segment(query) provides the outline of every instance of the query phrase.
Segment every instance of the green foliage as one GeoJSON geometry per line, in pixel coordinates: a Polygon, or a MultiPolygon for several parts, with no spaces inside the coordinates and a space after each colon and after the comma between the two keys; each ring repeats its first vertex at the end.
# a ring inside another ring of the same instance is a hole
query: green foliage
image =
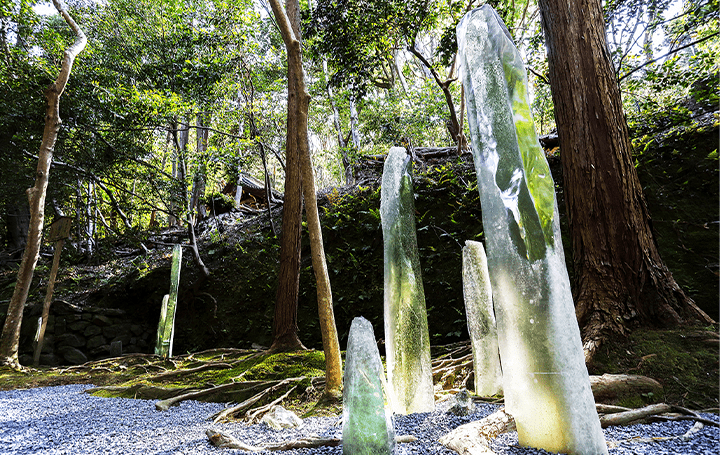
{"type": "MultiPolygon", "coordinates": [[[[385,96],[381,96],[365,101],[364,116],[361,130],[364,137],[371,141],[373,153],[386,153],[389,147],[401,145],[404,138],[409,137],[413,139],[413,145],[417,147],[453,143],[447,129],[447,107],[441,94],[436,90],[432,81],[426,79],[419,90],[408,93],[405,99],[397,100],[400,95],[396,90],[385,96]]],[[[453,86],[451,90],[459,96],[459,86],[453,86]]]]}
{"type": "Polygon", "coordinates": [[[210,208],[210,212],[218,214],[227,212],[231,210],[235,206],[235,202],[234,198],[226,194],[218,192],[213,192],[202,197],[201,202],[210,208]]]}

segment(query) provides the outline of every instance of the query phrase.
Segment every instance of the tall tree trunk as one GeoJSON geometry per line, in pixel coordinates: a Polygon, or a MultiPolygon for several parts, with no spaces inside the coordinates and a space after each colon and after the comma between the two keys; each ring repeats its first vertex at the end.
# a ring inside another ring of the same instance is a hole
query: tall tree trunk
{"type": "MultiPolygon", "coordinates": [[[[297,125],[291,113],[296,111],[297,96],[292,96],[293,85],[291,72],[289,69],[287,130],[286,143],[285,189],[283,209],[280,260],[280,266],[273,324],[273,342],[270,350],[276,351],[305,349],[298,337],[297,315],[298,305],[300,270],[302,207],[302,186],[300,166],[300,154],[297,141],[297,125]]],[[[284,24],[287,20],[281,6],[277,4],[279,10],[285,22],[281,21],[278,11],[274,13],[277,21],[284,24]]],[[[287,15],[295,16],[300,14],[298,10],[293,11],[292,5],[287,15]]],[[[270,2],[274,12],[277,2],[270,2]]]]}
{"type": "Polygon", "coordinates": [[[342,386],[342,364],[337,333],[335,325],[331,292],[318,213],[312,165],[310,157],[308,133],[308,109],[310,97],[305,87],[299,36],[299,15],[294,14],[299,8],[298,0],[287,0],[288,15],[285,14],[278,0],[271,0],[271,5],[286,45],[288,56],[288,143],[291,139],[291,134],[295,136],[293,140],[299,154],[302,176],[302,185],[310,238],[312,260],[317,286],[318,309],[326,364],[326,384],[324,394],[326,398],[340,399],[342,386]],[[288,16],[295,19],[290,22],[288,16]]]}
{"type": "Polygon", "coordinates": [[[601,0],[580,0],[569,2],[558,0],[540,0],[539,4],[548,52],[549,72],[559,136],[575,273],[574,293],[577,317],[583,332],[583,341],[587,359],[591,358],[603,341],[612,335],[624,334],[635,325],[670,325],[696,320],[708,323],[712,320],[681,290],[659,255],[651,226],[651,219],[632,159],[628,129],[622,109],[621,98],[607,46],[601,0]]]}
{"type": "Polygon", "coordinates": [[[38,258],[44,220],[44,206],[53,151],[61,123],[59,115],[59,101],[68,80],[76,55],[83,50],[86,44],[86,36],[58,0],[53,0],[54,6],[75,33],[77,39],[65,52],[57,80],[47,88],[45,93],[48,103],[46,112],[45,125],[40,150],[35,185],[27,190],[30,206],[30,221],[27,243],[22,259],[14,292],[10,302],[0,341],[0,363],[19,368],[18,354],[20,330],[24,308],[38,258]]]}

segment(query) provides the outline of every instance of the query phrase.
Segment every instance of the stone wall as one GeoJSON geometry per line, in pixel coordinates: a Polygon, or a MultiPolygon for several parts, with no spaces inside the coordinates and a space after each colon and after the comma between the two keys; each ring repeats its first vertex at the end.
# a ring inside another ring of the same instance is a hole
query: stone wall
{"type": "MultiPolygon", "coordinates": [[[[39,364],[52,366],[81,364],[90,361],[132,353],[149,353],[153,351],[157,327],[151,327],[145,322],[136,321],[125,310],[102,308],[81,308],[65,301],[57,300],[52,303],[39,364]]],[[[24,365],[32,365],[35,344],[34,340],[42,310],[40,305],[26,307],[23,317],[20,345],[20,362],[24,365]]]]}

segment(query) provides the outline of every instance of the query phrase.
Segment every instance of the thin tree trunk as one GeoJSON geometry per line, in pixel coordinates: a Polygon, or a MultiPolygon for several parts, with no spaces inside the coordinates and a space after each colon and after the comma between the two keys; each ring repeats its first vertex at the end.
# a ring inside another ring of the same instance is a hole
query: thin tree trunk
{"type": "Polygon", "coordinates": [[[356,150],[359,150],[361,145],[360,136],[358,129],[359,118],[354,95],[351,95],[349,100],[350,116],[350,127],[351,139],[353,146],[356,150]]]}
{"type": "Polygon", "coordinates": [[[343,137],[339,111],[335,102],[332,88],[329,82],[329,76],[327,66],[327,60],[323,60],[323,71],[325,78],[326,91],[333,113],[333,122],[336,130],[338,141],[338,146],[340,151],[345,177],[345,182],[348,186],[354,182],[354,175],[352,167],[352,162],[350,158],[346,143],[343,137]]]}
{"type": "Polygon", "coordinates": [[[396,72],[401,83],[404,93],[407,95],[409,91],[408,85],[399,62],[398,60],[399,50],[393,51],[393,65],[396,72]]]}
{"type": "Polygon", "coordinates": [[[421,61],[430,73],[435,81],[441,89],[445,98],[449,116],[448,125],[448,129],[454,142],[458,143],[460,140],[459,136],[462,131],[460,128],[451,93],[450,92],[449,87],[453,80],[452,78],[448,78],[445,82],[441,80],[437,72],[427,59],[417,50],[414,43],[406,48],[421,61]]]}
{"type": "Polygon", "coordinates": [[[271,5],[286,45],[288,56],[288,141],[292,133],[295,137],[293,145],[297,147],[302,173],[302,187],[306,205],[306,212],[310,237],[312,262],[317,284],[318,308],[326,365],[326,376],[325,397],[339,399],[342,388],[342,364],[337,333],[335,325],[331,292],[324,251],[318,212],[312,166],[310,156],[308,134],[308,108],[310,97],[305,87],[299,36],[299,19],[294,12],[299,6],[297,0],[288,0],[288,15],[285,14],[278,0],[271,0],[271,5]],[[287,16],[296,19],[291,23],[287,16]]]}
{"type": "Polygon", "coordinates": [[[272,186],[270,181],[270,177],[268,169],[266,155],[263,143],[260,141],[257,142],[263,166],[264,174],[265,192],[269,222],[273,236],[277,238],[277,233],[275,227],[272,215],[272,186]]]}
{"type": "MultiPolygon", "coordinates": [[[[174,147],[173,147],[171,167],[171,174],[173,179],[177,179],[178,175],[178,159],[179,155],[178,146],[179,141],[178,136],[178,124],[174,119],[170,123],[169,141],[170,139],[173,143],[174,147]]],[[[172,214],[168,216],[168,226],[171,227],[177,225],[177,218],[175,214],[177,211],[177,205],[174,197],[170,194],[168,208],[172,214]]]]}
{"type": "Polygon", "coordinates": [[[632,158],[629,134],[622,108],[620,93],[607,46],[601,0],[579,0],[572,2],[557,0],[540,0],[539,4],[548,52],[550,78],[559,136],[575,274],[574,293],[577,317],[582,330],[586,358],[591,358],[603,341],[613,335],[624,334],[635,325],[672,325],[688,321],[713,322],[680,288],[660,257],[651,226],[651,219],[632,158]]]}
{"type": "Polygon", "coordinates": [[[87,255],[91,257],[94,253],[95,239],[95,233],[96,229],[95,226],[96,222],[94,208],[95,201],[93,192],[94,186],[92,182],[88,181],[86,188],[87,192],[87,202],[85,207],[86,223],[84,227],[87,241],[87,246],[86,251],[87,255]]]}
{"type": "Polygon", "coordinates": [[[19,368],[18,354],[20,330],[24,308],[38,258],[44,222],[44,206],[51,162],[55,144],[61,123],[59,115],[59,101],[69,78],[76,55],[83,50],[86,44],[86,36],[58,0],[52,0],[56,9],[76,34],[76,41],[65,51],[60,72],[55,82],[46,89],[45,94],[48,102],[42,141],[39,154],[35,185],[27,190],[31,212],[28,239],[18,273],[18,277],[0,339],[0,363],[19,368]]]}
{"type": "Polygon", "coordinates": [[[204,127],[206,122],[203,113],[197,113],[197,120],[198,127],[196,131],[197,143],[196,151],[198,158],[198,165],[195,171],[190,203],[190,212],[194,214],[196,223],[206,217],[205,208],[201,201],[205,193],[206,181],[206,161],[205,157],[208,143],[209,129],[204,127]]]}

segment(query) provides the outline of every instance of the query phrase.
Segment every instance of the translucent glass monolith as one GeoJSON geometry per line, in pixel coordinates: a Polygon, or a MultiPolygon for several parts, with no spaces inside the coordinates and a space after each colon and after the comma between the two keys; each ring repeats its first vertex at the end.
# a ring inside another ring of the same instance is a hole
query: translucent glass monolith
{"type": "Polygon", "coordinates": [[[456,29],[464,88],[467,98],[467,112],[483,216],[483,222],[502,364],[506,409],[516,420],[520,444],[556,452],[587,455],[607,454],[607,449],[596,411],[586,367],[561,244],[553,180],[535,133],[528,100],[526,72],[520,55],[498,15],[487,5],[466,14],[456,29]]]}
{"type": "Polygon", "coordinates": [[[475,394],[482,396],[490,396],[502,393],[502,373],[499,353],[496,323],[493,306],[491,287],[486,255],[482,243],[474,241],[467,241],[462,253],[463,265],[462,273],[464,297],[468,330],[470,335],[473,359],[475,394]]]}
{"type": "Polygon", "coordinates": [[[390,411],[385,405],[384,382],[384,372],[371,323],[362,317],[357,317],[352,322],[349,334],[346,355],[343,397],[343,427],[342,432],[343,454],[352,455],[392,455],[395,442],[395,434],[390,411]]]}
{"type": "Polygon", "coordinates": [[[155,354],[168,358],[172,356],[174,333],[175,316],[178,294],[180,272],[182,260],[182,247],[179,245],[175,245],[173,251],[171,273],[171,279],[170,294],[165,296],[163,300],[158,328],[158,337],[155,350],[155,354]]]}
{"type": "Polygon", "coordinates": [[[427,315],[418,252],[416,236],[413,183],[411,173],[411,159],[404,148],[395,147],[390,149],[384,165],[381,192],[381,214],[384,244],[384,317],[386,352],[386,360],[391,408],[396,413],[405,415],[420,412],[434,411],[434,400],[427,315]]]}

